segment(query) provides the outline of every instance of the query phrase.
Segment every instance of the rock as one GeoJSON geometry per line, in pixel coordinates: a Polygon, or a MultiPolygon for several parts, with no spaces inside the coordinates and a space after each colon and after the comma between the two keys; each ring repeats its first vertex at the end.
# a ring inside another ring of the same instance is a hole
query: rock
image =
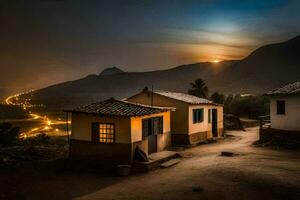
{"type": "Polygon", "coordinates": [[[118,174],[121,176],[128,176],[129,175],[131,170],[131,166],[129,165],[119,165],[117,166],[118,172],[118,174]]]}
{"type": "Polygon", "coordinates": [[[237,153],[226,151],[222,151],[221,154],[221,156],[230,157],[239,155],[237,153]]]}
{"type": "Polygon", "coordinates": [[[240,119],[236,116],[231,114],[224,114],[224,128],[227,130],[244,130],[243,126],[240,119]]]}
{"type": "Polygon", "coordinates": [[[203,192],[204,191],[203,188],[202,188],[198,186],[199,187],[195,187],[191,190],[194,192],[203,192]]]}
{"type": "Polygon", "coordinates": [[[10,160],[8,159],[10,158],[6,157],[4,158],[3,159],[3,163],[6,163],[10,160]]]}
{"type": "Polygon", "coordinates": [[[149,159],[146,153],[137,145],[135,149],[134,158],[134,160],[146,162],[150,161],[149,160],[149,159]]]}
{"type": "Polygon", "coordinates": [[[181,160],[177,158],[176,159],[172,159],[161,164],[160,167],[167,168],[173,166],[177,164],[181,161],[181,160]]]}

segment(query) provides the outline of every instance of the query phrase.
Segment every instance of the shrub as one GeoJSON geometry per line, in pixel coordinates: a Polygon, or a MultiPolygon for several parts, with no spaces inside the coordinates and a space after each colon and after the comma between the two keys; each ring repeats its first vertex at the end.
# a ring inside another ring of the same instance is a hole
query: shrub
{"type": "Polygon", "coordinates": [[[217,92],[213,93],[210,97],[210,101],[211,99],[214,103],[223,104],[224,104],[225,98],[225,96],[223,94],[217,92]]]}
{"type": "Polygon", "coordinates": [[[28,111],[23,109],[21,106],[11,105],[6,105],[0,104],[0,119],[22,119],[27,118],[29,117],[29,113],[28,111]]]}
{"type": "Polygon", "coordinates": [[[265,96],[256,96],[248,95],[250,96],[233,95],[229,95],[226,99],[224,105],[224,112],[229,114],[233,114],[240,117],[245,117],[253,119],[257,119],[258,117],[259,116],[264,115],[268,115],[269,113],[269,98],[265,96]]]}
{"type": "Polygon", "coordinates": [[[36,143],[45,144],[49,144],[50,140],[50,137],[44,133],[41,133],[39,134],[35,137],[36,143]]]}
{"type": "Polygon", "coordinates": [[[30,137],[25,140],[24,139],[25,144],[30,145],[40,145],[49,144],[50,142],[50,137],[44,133],[41,133],[33,137],[30,137]]]}
{"type": "Polygon", "coordinates": [[[20,128],[18,127],[13,127],[12,124],[8,123],[3,123],[1,124],[0,125],[0,145],[3,146],[8,146],[17,143],[19,138],[20,132],[20,128]]]}

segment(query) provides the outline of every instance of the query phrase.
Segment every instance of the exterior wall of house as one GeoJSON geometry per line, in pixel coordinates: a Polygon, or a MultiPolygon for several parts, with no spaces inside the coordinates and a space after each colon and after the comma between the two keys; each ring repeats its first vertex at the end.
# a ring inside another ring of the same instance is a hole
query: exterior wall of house
{"type": "Polygon", "coordinates": [[[134,142],[141,141],[142,139],[142,119],[150,118],[154,117],[163,116],[163,132],[166,133],[170,132],[171,131],[170,122],[171,118],[170,115],[170,111],[169,111],[161,113],[139,117],[132,117],[131,120],[131,141],[134,142]]]}
{"type": "MultiPolygon", "coordinates": [[[[217,108],[218,112],[218,135],[219,137],[223,136],[223,106],[201,105],[193,105],[167,97],[153,93],[153,106],[175,107],[176,111],[171,113],[171,139],[173,145],[187,145],[204,141],[212,137],[212,128],[211,124],[212,123],[208,124],[208,108],[217,108]],[[197,107],[201,108],[201,107],[205,108],[204,113],[204,122],[197,124],[193,124],[193,118],[192,109],[197,107]]],[[[152,101],[152,91],[144,91],[127,99],[128,101],[133,102],[139,103],[147,105],[151,105],[152,101]]]]}
{"type": "Polygon", "coordinates": [[[124,164],[131,164],[132,160],[133,145],[136,144],[128,143],[115,143],[109,144],[101,143],[94,143],[90,141],[79,140],[75,139],[71,139],[70,141],[69,154],[69,158],[75,160],[79,160],[81,163],[86,161],[105,166],[110,166],[124,164]]]}
{"type": "Polygon", "coordinates": [[[115,124],[115,143],[131,143],[130,126],[130,118],[110,117],[102,117],[95,115],[80,113],[72,113],[72,127],[71,129],[72,133],[70,138],[73,139],[87,141],[91,141],[92,125],[93,122],[111,123],[115,124]]]}
{"type": "MultiPolygon", "coordinates": [[[[172,107],[176,108],[176,112],[171,112],[171,126],[172,134],[186,134],[188,131],[188,104],[184,102],[183,102],[159,95],[154,93],[153,96],[153,106],[172,107]]],[[[152,101],[152,92],[148,91],[144,91],[127,99],[127,101],[132,102],[138,103],[146,105],[151,105],[152,101]]]]}
{"type": "Polygon", "coordinates": [[[189,129],[188,134],[190,135],[199,132],[203,132],[210,131],[211,129],[211,123],[208,123],[208,109],[209,109],[212,107],[208,105],[190,105],[189,108],[188,117],[189,115],[189,129]],[[193,123],[193,109],[204,109],[204,120],[200,123],[193,123]]]}
{"type": "Polygon", "coordinates": [[[132,160],[132,154],[133,144],[131,143],[130,126],[130,118],[102,117],[95,115],[80,113],[72,113],[72,124],[70,140],[70,158],[75,159],[91,161],[104,165],[130,164],[132,160]],[[92,122],[113,123],[115,124],[115,143],[100,143],[92,142],[92,122]]]}
{"type": "Polygon", "coordinates": [[[209,114],[209,109],[217,109],[217,125],[218,137],[222,137],[223,135],[223,107],[221,106],[207,105],[190,105],[189,108],[189,129],[188,133],[189,137],[189,140],[191,144],[200,142],[209,139],[213,138],[212,131],[212,119],[210,123],[209,124],[209,119],[208,112],[209,114]],[[202,122],[200,123],[193,123],[193,109],[201,109],[202,107],[204,112],[203,117],[204,117],[202,122]]]}
{"type": "Polygon", "coordinates": [[[157,151],[162,151],[166,149],[167,147],[171,145],[171,125],[170,127],[171,114],[169,110],[168,112],[164,112],[162,113],[145,116],[139,117],[132,117],[131,120],[131,141],[134,143],[138,143],[142,150],[146,153],[148,153],[148,139],[146,138],[142,139],[142,120],[148,118],[163,116],[163,134],[156,135],[157,151]]]}
{"type": "Polygon", "coordinates": [[[223,106],[212,106],[211,109],[215,109],[213,108],[217,109],[217,115],[218,119],[216,120],[218,120],[217,124],[218,130],[217,128],[218,132],[218,137],[223,137],[224,135],[224,121],[223,117],[224,115],[223,110],[223,106]]]}
{"type": "Polygon", "coordinates": [[[209,132],[211,129],[211,123],[208,123],[208,109],[211,107],[208,105],[190,105],[189,107],[188,116],[189,122],[188,139],[188,143],[193,144],[205,141],[210,138],[211,138],[209,132]],[[193,123],[193,109],[203,109],[203,121],[199,123],[193,123]]]}
{"type": "Polygon", "coordinates": [[[293,131],[300,131],[300,95],[283,95],[281,96],[277,96],[271,97],[270,107],[271,127],[271,128],[275,129],[293,131]],[[277,114],[277,100],[284,100],[285,102],[285,113],[286,114],[282,115],[277,114]]]}

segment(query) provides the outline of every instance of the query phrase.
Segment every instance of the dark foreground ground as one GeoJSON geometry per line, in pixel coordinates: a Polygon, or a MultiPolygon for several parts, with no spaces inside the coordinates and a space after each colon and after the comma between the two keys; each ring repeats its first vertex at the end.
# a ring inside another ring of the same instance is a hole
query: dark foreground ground
{"type": "Polygon", "coordinates": [[[238,199],[300,199],[300,151],[294,151],[272,150],[271,149],[253,146],[252,143],[258,139],[258,128],[248,128],[246,132],[229,132],[233,136],[217,143],[198,146],[181,152],[183,157],[180,163],[170,168],[157,170],[146,174],[132,175],[128,177],[119,177],[107,174],[100,168],[80,169],[75,170],[66,165],[65,161],[59,161],[47,163],[29,163],[15,169],[0,170],[1,186],[1,194],[0,198],[5,199],[129,199],[176,199],[180,200],[187,199],[238,199]],[[220,151],[234,151],[240,155],[232,157],[220,157],[220,151]]]}

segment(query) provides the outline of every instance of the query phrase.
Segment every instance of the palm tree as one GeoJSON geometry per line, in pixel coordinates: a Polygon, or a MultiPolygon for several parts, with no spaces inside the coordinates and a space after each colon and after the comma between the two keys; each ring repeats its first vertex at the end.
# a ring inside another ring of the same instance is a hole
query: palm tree
{"type": "Polygon", "coordinates": [[[193,88],[189,90],[188,93],[195,96],[203,98],[207,98],[208,96],[209,91],[208,87],[207,87],[205,82],[200,78],[196,79],[194,83],[190,83],[190,84],[192,87],[193,88]]]}

